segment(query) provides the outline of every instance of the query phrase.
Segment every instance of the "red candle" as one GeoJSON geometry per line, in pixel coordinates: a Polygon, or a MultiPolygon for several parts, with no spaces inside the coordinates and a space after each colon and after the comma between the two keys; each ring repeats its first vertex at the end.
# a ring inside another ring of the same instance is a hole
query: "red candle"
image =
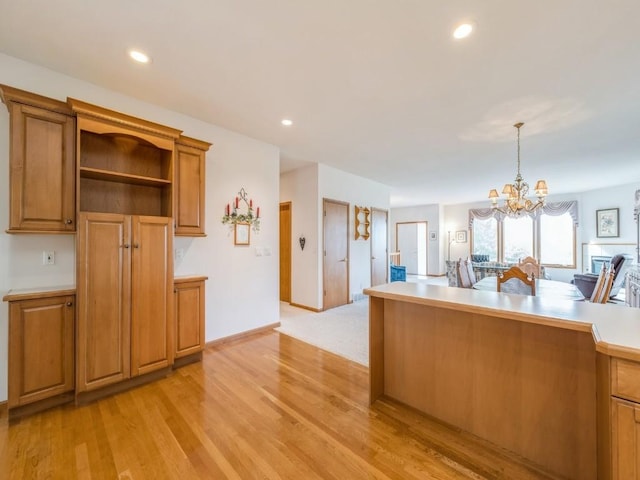
{"type": "Polygon", "coordinates": [[[250,206],[251,208],[253,204],[252,203],[252,199],[250,199],[249,207],[250,206]]]}
{"type": "Polygon", "coordinates": [[[235,199],[235,208],[237,209],[239,205],[239,200],[237,196],[235,199]]]}
{"type": "Polygon", "coordinates": [[[230,213],[230,207],[229,202],[226,206],[226,215],[229,215],[230,213]]]}
{"type": "Polygon", "coordinates": [[[257,211],[256,217],[259,218],[260,216],[260,209],[258,206],[257,211]]]}

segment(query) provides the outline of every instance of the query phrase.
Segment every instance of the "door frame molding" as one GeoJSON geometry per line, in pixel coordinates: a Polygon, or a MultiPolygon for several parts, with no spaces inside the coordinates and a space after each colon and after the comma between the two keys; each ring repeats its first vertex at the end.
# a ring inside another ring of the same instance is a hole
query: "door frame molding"
{"type": "MultiPolygon", "coordinates": [[[[429,256],[428,228],[428,220],[421,220],[419,221],[404,221],[395,223],[395,251],[398,252],[398,225],[403,224],[425,224],[426,238],[426,246],[425,264],[426,262],[425,269],[428,276],[429,256]]],[[[398,260],[401,265],[402,254],[400,253],[398,260]]]]}
{"type": "MultiPolygon", "coordinates": [[[[286,201],[284,202],[279,202],[279,214],[280,214],[282,205],[288,205],[289,219],[289,239],[290,243],[289,250],[289,265],[288,263],[289,271],[289,299],[288,303],[291,304],[292,298],[292,263],[293,257],[292,216],[292,201],[286,201]]],[[[279,238],[279,245],[280,263],[281,261],[281,252],[282,238],[279,238]]],[[[281,271],[279,267],[279,287],[281,283],[281,271]]],[[[279,290],[279,297],[281,302],[281,293],[279,290]]],[[[279,232],[280,230],[280,216],[279,217],[279,232]]]]}

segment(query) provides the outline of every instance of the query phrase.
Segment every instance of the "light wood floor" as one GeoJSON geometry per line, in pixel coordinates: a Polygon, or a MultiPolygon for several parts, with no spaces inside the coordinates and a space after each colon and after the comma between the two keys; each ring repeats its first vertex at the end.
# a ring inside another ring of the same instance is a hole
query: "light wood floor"
{"type": "Polygon", "coordinates": [[[474,439],[447,428],[410,409],[386,399],[368,407],[368,372],[367,368],[273,331],[205,350],[203,362],[183,367],[165,379],[82,407],[64,406],[8,424],[5,414],[0,420],[0,479],[46,478],[51,479],[280,479],[532,479],[549,478],[516,463],[504,453],[488,449],[474,439]]]}

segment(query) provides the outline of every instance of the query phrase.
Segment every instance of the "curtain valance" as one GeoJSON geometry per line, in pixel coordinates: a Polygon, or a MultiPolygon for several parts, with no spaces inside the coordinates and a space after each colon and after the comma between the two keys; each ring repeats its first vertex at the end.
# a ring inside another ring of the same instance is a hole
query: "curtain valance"
{"type": "MultiPolygon", "coordinates": [[[[552,202],[546,203],[541,209],[537,209],[535,212],[522,214],[528,216],[535,220],[538,217],[542,214],[553,216],[558,216],[569,213],[573,220],[575,226],[578,227],[578,206],[577,201],[552,202]]],[[[491,208],[482,208],[478,209],[469,209],[469,228],[473,228],[473,222],[476,218],[481,220],[485,220],[494,217],[497,221],[501,221],[507,216],[504,214],[491,208]]]]}

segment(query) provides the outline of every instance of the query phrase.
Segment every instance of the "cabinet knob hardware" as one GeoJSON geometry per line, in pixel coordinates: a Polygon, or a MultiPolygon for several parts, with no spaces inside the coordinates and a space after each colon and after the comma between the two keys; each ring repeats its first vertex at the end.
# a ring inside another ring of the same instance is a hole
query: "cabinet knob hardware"
{"type": "Polygon", "coordinates": [[[133,248],[137,248],[135,249],[139,248],[139,244],[135,243],[137,244],[133,244],[133,248]]]}
{"type": "Polygon", "coordinates": [[[123,247],[128,249],[130,246],[129,244],[124,244],[123,247]]]}
{"type": "Polygon", "coordinates": [[[67,306],[69,307],[73,305],[73,303],[71,302],[67,302],[66,305],[67,306]]]}
{"type": "Polygon", "coordinates": [[[74,222],[73,221],[72,219],[66,219],[65,222],[65,224],[70,225],[74,222]]]}

